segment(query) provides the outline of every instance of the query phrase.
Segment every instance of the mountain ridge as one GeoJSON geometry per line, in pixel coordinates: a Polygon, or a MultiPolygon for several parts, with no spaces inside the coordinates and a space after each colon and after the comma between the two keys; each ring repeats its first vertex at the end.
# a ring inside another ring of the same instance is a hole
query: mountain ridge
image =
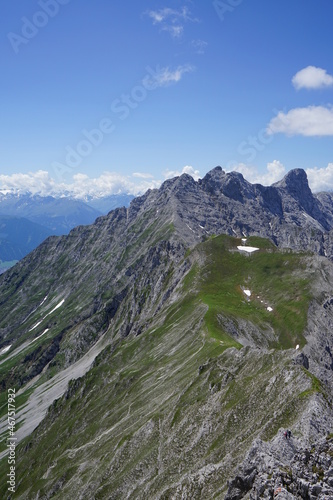
{"type": "MultiPolygon", "coordinates": [[[[128,208],[119,208],[97,219],[93,225],[77,227],[66,236],[50,238],[0,278],[0,352],[10,346],[0,360],[0,373],[3,390],[14,385],[29,402],[26,415],[24,405],[18,409],[18,422],[27,430],[21,433],[19,498],[45,497],[70,498],[79,491],[82,498],[225,498],[247,498],[254,484],[269,494],[281,480],[296,496],[299,485],[278,473],[272,482],[265,460],[249,480],[244,457],[256,441],[257,450],[278,470],[290,464],[290,451],[275,452],[284,426],[292,427],[294,448],[300,453],[332,432],[333,300],[333,272],[331,238],[332,222],[326,198],[325,204],[308,192],[303,173],[290,173],[278,185],[267,187],[249,184],[240,173],[227,174],[218,166],[197,182],[187,174],[165,181],[160,189],[150,190],[132,201],[128,208]],[[56,397],[47,414],[39,414],[40,425],[31,435],[32,407],[37,407],[38,390],[47,395],[49,403],[56,397]],[[67,368],[74,378],[64,396],[54,390],[67,368]],[[30,462],[32,482],[24,472],[30,462]],[[237,474],[243,481],[226,482],[237,474]]],[[[306,491],[319,487],[318,478],[308,475],[306,491]]],[[[325,495],[331,493],[328,476],[320,489],[325,495]]],[[[0,463],[0,471],[5,471],[5,460],[0,463]]],[[[0,420],[3,437],[5,420],[0,420]]]]}

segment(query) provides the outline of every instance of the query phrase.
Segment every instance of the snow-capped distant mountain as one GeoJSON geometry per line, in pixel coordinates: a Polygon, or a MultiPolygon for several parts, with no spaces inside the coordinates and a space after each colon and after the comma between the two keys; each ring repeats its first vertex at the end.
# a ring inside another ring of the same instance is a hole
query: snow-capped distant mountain
{"type": "Polygon", "coordinates": [[[124,194],[120,194],[116,195],[112,195],[104,197],[96,198],[91,198],[86,200],[86,203],[90,206],[104,214],[106,214],[112,210],[119,207],[123,206],[128,207],[130,203],[134,198],[134,195],[124,194]]]}
{"type": "Polygon", "coordinates": [[[54,234],[67,234],[73,227],[92,223],[102,213],[80,201],[66,198],[43,197],[38,195],[24,194],[15,194],[9,193],[7,194],[0,194],[0,214],[18,217],[22,217],[47,228],[54,234]]]}

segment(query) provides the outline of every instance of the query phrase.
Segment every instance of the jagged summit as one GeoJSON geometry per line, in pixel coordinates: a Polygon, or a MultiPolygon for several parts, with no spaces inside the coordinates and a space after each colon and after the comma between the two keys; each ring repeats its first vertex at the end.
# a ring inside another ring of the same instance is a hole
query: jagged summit
{"type": "Polygon", "coordinates": [[[308,183],[307,175],[304,170],[299,168],[290,171],[286,174],[282,180],[272,185],[277,189],[284,190],[291,196],[302,204],[302,206],[309,206],[314,197],[308,183]]]}
{"type": "Polygon", "coordinates": [[[299,188],[305,188],[310,190],[308,183],[307,175],[304,169],[298,168],[289,171],[283,178],[283,179],[273,184],[273,186],[278,187],[282,187],[290,189],[291,191],[296,190],[299,188]]]}
{"type": "Polygon", "coordinates": [[[323,238],[319,234],[329,232],[333,226],[333,212],[327,199],[323,195],[317,197],[313,195],[309,187],[305,171],[300,169],[292,170],[279,182],[271,186],[250,183],[238,172],[226,172],[218,165],[206,174],[203,178],[197,181],[187,174],[165,181],[160,188],[148,192],[143,196],[133,201],[129,211],[130,215],[136,213],[139,206],[141,211],[158,210],[159,216],[171,221],[188,244],[195,244],[206,235],[223,232],[232,235],[254,234],[267,237],[280,246],[291,246],[298,249],[309,248],[326,255],[332,255],[331,238],[323,238]]]}

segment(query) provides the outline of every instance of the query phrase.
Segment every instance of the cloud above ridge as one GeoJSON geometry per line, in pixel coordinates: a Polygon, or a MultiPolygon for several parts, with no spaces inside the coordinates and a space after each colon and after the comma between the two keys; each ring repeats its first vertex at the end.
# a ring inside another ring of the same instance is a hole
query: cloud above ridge
{"type": "Polygon", "coordinates": [[[17,173],[10,175],[0,175],[0,193],[14,193],[19,194],[30,193],[34,195],[60,197],[65,196],[69,196],[76,199],[99,198],[117,194],[131,194],[135,196],[140,195],[150,189],[159,188],[164,180],[186,173],[190,175],[196,180],[200,179],[199,171],[190,166],[185,166],[181,171],[175,170],[168,170],[158,179],[149,173],[145,172],[135,172],[131,175],[125,175],[114,172],[105,171],[97,177],[93,178],[84,173],[75,173],[71,181],[65,182],[59,182],[52,178],[48,171],[40,170],[35,172],[21,173],[17,173]]]}
{"type": "Polygon", "coordinates": [[[159,187],[162,181],[154,179],[150,174],[140,173],[134,173],[132,176],[128,175],[124,175],[114,172],[104,172],[97,177],[92,178],[85,174],[81,173],[74,174],[72,182],[56,182],[47,171],[39,170],[35,172],[23,173],[18,173],[10,175],[0,175],[0,192],[29,193],[35,195],[60,197],[66,195],[79,199],[84,199],[88,197],[101,197],[124,193],[136,195],[141,194],[147,190],[159,187]]]}
{"type": "Polygon", "coordinates": [[[268,186],[282,179],[282,178],[286,173],[286,168],[279,160],[275,160],[267,164],[266,169],[263,173],[259,171],[257,167],[250,166],[244,163],[241,163],[232,167],[232,171],[235,171],[241,173],[245,179],[252,183],[261,184],[265,186],[268,186]]]}
{"type": "Polygon", "coordinates": [[[164,175],[165,179],[169,179],[175,177],[185,174],[191,175],[194,179],[196,181],[201,178],[199,170],[195,170],[192,166],[186,166],[184,167],[183,167],[182,171],[176,170],[171,170],[167,169],[164,173],[164,175]]]}

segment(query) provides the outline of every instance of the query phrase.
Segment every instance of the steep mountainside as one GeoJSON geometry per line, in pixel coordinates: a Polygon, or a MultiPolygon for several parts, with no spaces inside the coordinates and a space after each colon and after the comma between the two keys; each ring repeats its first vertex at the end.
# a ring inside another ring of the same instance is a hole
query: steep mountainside
{"type": "MultiPolygon", "coordinates": [[[[179,499],[212,498],[324,498],[333,494],[331,459],[333,351],[333,250],[331,240],[333,221],[327,197],[312,195],[303,170],[291,171],[282,181],[270,187],[249,184],[239,173],[225,174],[219,166],[197,182],[187,175],[166,181],[161,187],[133,200],[129,208],[120,208],[97,220],[93,225],[72,230],[68,236],[49,238],[0,279],[0,346],[2,459],[0,473],[4,479],[9,469],[5,455],[7,431],[7,388],[16,388],[17,421],[16,498],[179,499]],[[290,442],[283,435],[284,428],[293,430],[290,442]]],[[[1,494],[6,498],[7,485],[2,481],[1,494]]]]}

